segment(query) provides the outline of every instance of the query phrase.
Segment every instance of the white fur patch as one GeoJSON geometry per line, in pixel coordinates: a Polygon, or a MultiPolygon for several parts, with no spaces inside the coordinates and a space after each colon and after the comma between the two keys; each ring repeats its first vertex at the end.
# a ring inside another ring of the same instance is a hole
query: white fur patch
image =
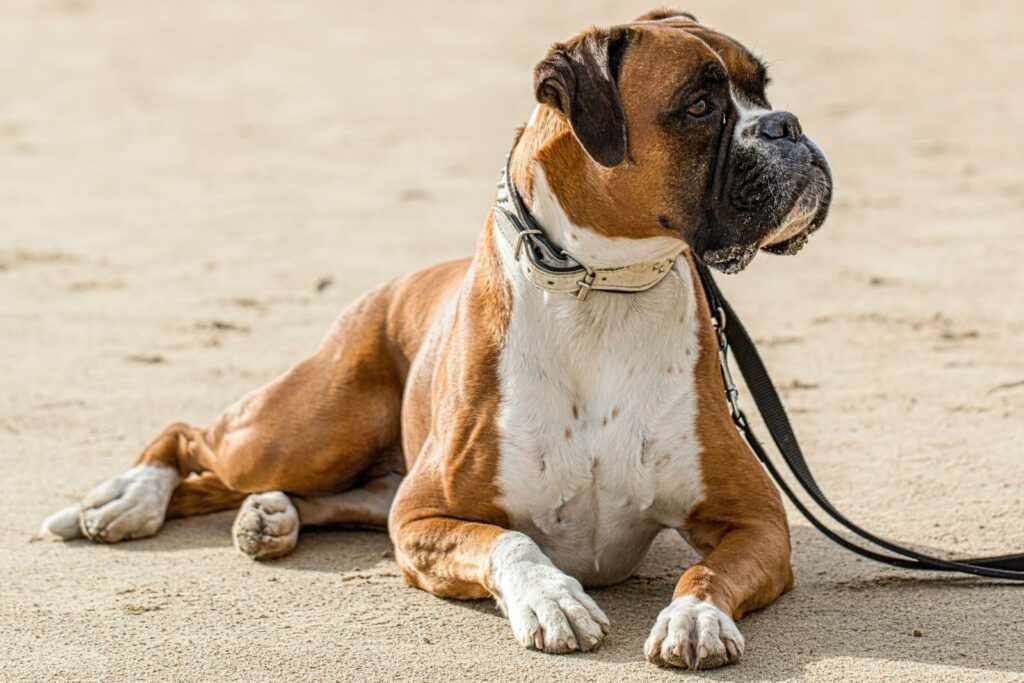
{"type": "Polygon", "coordinates": [[[753,143],[752,135],[757,122],[761,117],[774,111],[757,105],[750,102],[734,88],[730,88],[731,99],[738,115],[734,127],[734,140],[740,145],[753,143]]]}
{"type": "MultiPolygon", "coordinates": [[[[660,528],[679,528],[704,491],[698,464],[694,369],[699,350],[694,286],[687,264],[679,261],[660,284],[644,292],[627,294],[592,292],[585,302],[570,294],[544,291],[524,279],[506,242],[498,240],[512,291],[512,311],[507,341],[499,363],[502,403],[498,421],[501,436],[497,482],[503,494],[498,503],[510,514],[514,528],[531,536],[556,566],[589,585],[607,585],[631,576],[660,528]]],[[[535,175],[535,213],[557,243],[569,230],[585,237],[596,259],[590,265],[655,258],[665,244],[658,240],[608,239],[569,223],[553,196],[545,196],[543,175],[535,175]]]]}
{"type": "Polygon", "coordinates": [[[585,592],[579,582],[556,568],[529,537],[517,532],[505,532],[496,541],[490,557],[491,578],[498,592],[496,599],[503,612],[508,616],[516,639],[524,646],[552,653],[592,650],[600,644],[608,630],[609,622],[605,614],[585,592]]]}
{"type": "MultiPolygon", "coordinates": [[[[161,466],[139,465],[97,486],[88,493],[79,507],[78,521],[81,533],[94,541],[111,543],[123,540],[146,537],[157,533],[164,521],[167,507],[173,490],[181,480],[176,469],[161,466]]],[[[69,528],[70,508],[47,519],[43,526],[51,525],[47,530],[63,538],[74,537],[63,535],[58,531],[68,532],[69,528]]]]}
{"type": "Polygon", "coordinates": [[[730,615],[710,603],[692,596],[680,596],[661,612],[644,646],[646,657],[655,663],[693,669],[707,669],[735,661],[741,657],[745,646],[744,640],[730,615]]]}

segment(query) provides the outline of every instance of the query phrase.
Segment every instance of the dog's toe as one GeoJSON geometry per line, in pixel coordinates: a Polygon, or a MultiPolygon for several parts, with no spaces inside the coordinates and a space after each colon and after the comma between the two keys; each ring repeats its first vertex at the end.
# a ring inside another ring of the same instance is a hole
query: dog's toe
{"type": "Polygon", "coordinates": [[[282,556],[290,552],[297,544],[300,524],[297,511],[287,495],[281,492],[270,492],[250,495],[244,502],[235,520],[233,527],[233,535],[236,548],[242,553],[252,559],[270,559],[282,556]]]}
{"type": "Polygon", "coordinates": [[[692,596],[681,596],[661,612],[644,647],[647,658],[657,664],[692,669],[709,669],[733,662],[741,657],[744,647],[744,639],[730,616],[710,603],[692,596]]]}
{"type": "Polygon", "coordinates": [[[62,509],[46,518],[41,525],[39,535],[43,537],[51,536],[64,540],[79,538],[83,536],[79,525],[80,505],[74,505],[62,509]]]}

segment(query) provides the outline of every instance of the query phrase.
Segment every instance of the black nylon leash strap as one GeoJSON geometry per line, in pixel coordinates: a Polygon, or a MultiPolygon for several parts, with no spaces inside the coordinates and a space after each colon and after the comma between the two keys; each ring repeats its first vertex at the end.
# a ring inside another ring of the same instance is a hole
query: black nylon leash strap
{"type": "Polygon", "coordinates": [[[1024,554],[965,559],[944,559],[924,554],[878,537],[857,526],[836,509],[820,489],[810,471],[780,399],[751,338],[717,286],[709,270],[703,263],[696,264],[716,327],[720,331],[723,372],[728,387],[732,383],[728,375],[727,354],[730,348],[764,422],[786,465],[805,492],[830,518],[860,538],[891,554],[883,553],[847,539],[827,526],[800,500],[757,439],[743,413],[735,406],[733,412],[734,421],[751,448],[780,488],[811,524],[833,541],[847,549],[866,558],[904,569],[955,572],[993,578],[1024,581],[1024,554]]]}

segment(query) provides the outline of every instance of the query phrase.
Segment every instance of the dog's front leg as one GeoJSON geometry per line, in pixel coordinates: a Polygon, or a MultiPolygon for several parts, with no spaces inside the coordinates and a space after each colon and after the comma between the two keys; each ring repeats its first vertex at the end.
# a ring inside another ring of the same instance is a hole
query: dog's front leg
{"type": "Polygon", "coordinates": [[[516,639],[524,646],[553,653],[591,650],[598,646],[608,631],[609,622],[605,614],[584,591],[580,583],[554,566],[533,540],[524,534],[497,526],[444,517],[428,517],[392,525],[397,560],[410,584],[442,597],[461,599],[481,598],[491,594],[509,619],[516,639]]]}
{"type": "Polygon", "coordinates": [[[704,499],[691,509],[680,532],[702,553],[703,559],[684,572],[675,589],[672,602],[660,613],[645,645],[645,655],[654,663],[695,669],[716,667],[737,660],[744,651],[744,640],[734,622],[746,613],[767,606],[793,586],[793,575],[790,562],[790,537],[784,509],[778,492],[761,467],[740,441],[735,432],[722,429],[720,433],[730,440],[707,452],[703,467],[704,499]]]}
{"type": "Polygon", "coordinates": [[[677,584],[672,601],[660,614],[645,644],[645,653],[648,659],[658,664],[697,669],[713,668],[739,659],[744,649],[744,640],[735,623],[745,613],[768,605],[793,585],[789,559],[789,538],[785,527],[769,524],[757,524],[728,530],[713,550],[684,573],[677,584]]]}

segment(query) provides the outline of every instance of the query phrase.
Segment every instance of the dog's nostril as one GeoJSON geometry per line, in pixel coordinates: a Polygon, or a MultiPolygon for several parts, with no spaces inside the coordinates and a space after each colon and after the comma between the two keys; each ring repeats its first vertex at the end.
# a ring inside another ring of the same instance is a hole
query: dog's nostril
{"type": "Polygon", "coordinates": [[[785,138],[795,142],[803,135],[798,118],[794,114],[784,111],[778,111],[763,115],[758,121],[756,128],[757,136],[772,140],[777,140],[785,138]]]}

